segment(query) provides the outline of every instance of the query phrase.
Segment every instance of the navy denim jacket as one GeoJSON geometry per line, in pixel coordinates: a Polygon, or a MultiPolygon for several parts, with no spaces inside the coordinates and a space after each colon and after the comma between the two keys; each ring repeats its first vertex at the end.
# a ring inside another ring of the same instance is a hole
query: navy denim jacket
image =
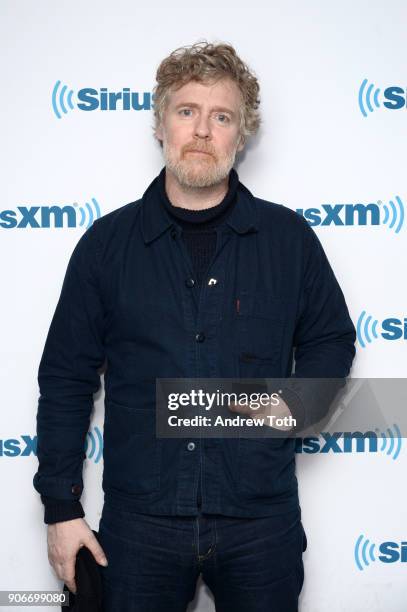
{"type": "MultiPolygon", "coordinates": [[[[39,467],[32,483],[44,501],[76,502],[84,515],[79,500],[83,487],[82,473],[85,440],[93,404],[93,395],[100,387],[100,369],[105,365],[105,399],[103,488],[106,501],[129,511],[170,515],[197,515],[198,470],[202,474],[202,511],[242,517],[273,515],[298,506],[298,488],[295,473],[295,438],[261,438],[193,439],[167,439],[155,437],[155,378],[290,377],[294,371],[296,377],[347,377],[355,354],[355,330],[343,295],[318,238],[301,215],[283,206],[257,198],[239,181],[236,201],[226,222],[217,228],[217,247],[199,294],[188,252],[181,237],[181,229],[160,203],[156,176],[140,200],[128,204],[101,217],[80,238],[70,258],[60,296],[49,330],[38,372],[40,392],[37,419],[37,451],[39,467]]],[[[294,392],[287,402],[300,425],[305,426],[313,419],[294,392]]]]}

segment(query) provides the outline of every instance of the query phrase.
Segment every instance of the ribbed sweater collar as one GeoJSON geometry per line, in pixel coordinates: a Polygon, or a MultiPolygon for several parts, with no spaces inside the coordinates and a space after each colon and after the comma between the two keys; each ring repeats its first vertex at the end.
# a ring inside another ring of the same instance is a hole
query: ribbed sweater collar
{"type": "Polygon", "coordinates": [[[236,171],[232,168],[229,174],[229,183],[228,190],[221,202],[218,204],[209,208],[199,210],[187,209],[178,206],[174,206],[168,198],[165,188],[165,175],[166,169],[165,165],[158,176],[158,187],[161,201],[163,205],[172,217],[187,231],[193,231],[214,228],[224,221],[231,211],[234,203],[236,199],[236,195],[239,179],[236,171]]]}

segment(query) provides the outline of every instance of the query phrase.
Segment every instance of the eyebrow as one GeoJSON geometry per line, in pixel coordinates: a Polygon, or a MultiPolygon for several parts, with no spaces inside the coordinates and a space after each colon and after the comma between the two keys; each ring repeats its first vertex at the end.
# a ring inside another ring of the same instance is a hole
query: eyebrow
{"type": "MultiPolygon", "coordinates": [[[[226,107],[219,106],[215,106],[210,109],[213,111],[227,112],[229,114],[233,117],[235,117],[236,113],[230,109],[226,107]]],[[[196,103],[192,102],[182,102],[178,104],[177,104],[175,108],[178,109],[185,106],[190,107],[196,108],[200,108],[200,105],[196,103]]]]}

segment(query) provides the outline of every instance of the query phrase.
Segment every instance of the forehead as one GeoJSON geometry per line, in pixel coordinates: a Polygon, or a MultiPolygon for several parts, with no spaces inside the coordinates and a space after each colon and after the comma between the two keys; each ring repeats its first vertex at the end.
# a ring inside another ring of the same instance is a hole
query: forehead
{"type": "Polygon", "coordinates": [[[206,105],[221,106],[223,105],[231,107],[233,109],[238,109],[240,102],[240,91],[236,83],[228,78],[223,78],[216,82],[210,81],[202,82],[194,81],[190,81],[178,89],[170,92],[168,104],[172,106],[185,102],[191,102],[206,105]]]}

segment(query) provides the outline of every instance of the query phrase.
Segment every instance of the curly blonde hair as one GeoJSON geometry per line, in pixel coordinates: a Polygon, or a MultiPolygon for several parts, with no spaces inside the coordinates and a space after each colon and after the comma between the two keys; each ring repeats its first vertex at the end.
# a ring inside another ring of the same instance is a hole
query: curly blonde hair
{"type": "Polygon", "coordinates": [[[193,80],[200,82],[215,82],[220,79],[228,77],[236,83],[240,91],[242,103],[240,107],[240,136],[245,141],[247,137],[257,134],[261,121],[258,109],[260,103],[259,94],[259,84],[257,78],[249,68],[238,56],[232,45],[223,43],[212,44],[204,40],[191,45],[178,48],[161,62],[156,73],[156,79],[157,83],[153,90],[154,108],[154,133],[161,122],[168,99],[168,94],[193,80]]]}

